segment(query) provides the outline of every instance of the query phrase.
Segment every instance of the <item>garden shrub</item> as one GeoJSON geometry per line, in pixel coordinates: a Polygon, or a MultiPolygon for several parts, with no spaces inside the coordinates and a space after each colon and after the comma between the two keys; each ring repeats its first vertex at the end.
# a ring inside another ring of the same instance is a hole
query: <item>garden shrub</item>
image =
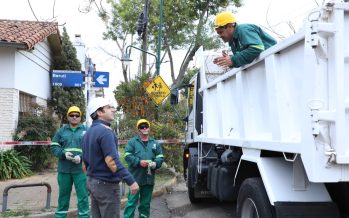
{"type": "Polygon", "coordinates": [[[24,156],[19,154],[19,153],[14,150],[3,150],[1,151],[0,152],[0,180],[15,179],[19,179],[28,176],[32,174],[32,171],[30,170],[31,164],[27,157],[24,156]]]}
{"type": "MultiPolygon", "coordinates": [[[[50,111],[37,106],[34,111],[36,113],[27,113],[20,117],[18,123],[15,140],[28,141],[46,141],[50,139],[55,133],[58,127],[58,121],[51,115],[54,114],[50,111]]],[[[49,145],[28,145],[24,146],[18,146],[14,149],[19,152],[23,155],[27,157],[32,163],[32,170],[36,171],[40,171],[51,166],[56,160],[51,153],[49,145]]]]}

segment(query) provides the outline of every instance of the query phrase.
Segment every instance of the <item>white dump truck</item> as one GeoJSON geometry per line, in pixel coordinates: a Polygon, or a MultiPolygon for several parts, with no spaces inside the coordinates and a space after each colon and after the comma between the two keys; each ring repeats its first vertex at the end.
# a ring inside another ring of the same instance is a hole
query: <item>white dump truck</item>
{"type": "Polygon", "coordinates": [[[187,183],[189,197],[192,203],[198,203],[204,198],[213,196],[222,201],[236,201],[237,209],[237,217],[249,218],[296,217],[330,218],[339,217],[349,217],[349,2],[334,2],[314,10],[308,16],[301,31],[282,41],[265,51],[252,63],[240,68],[232,69],[219,75],[207,72],[207,58],[203,54],[200,72],[191,79],[189,91],[185,147],[183,156],[184,172],[187,183]]]}

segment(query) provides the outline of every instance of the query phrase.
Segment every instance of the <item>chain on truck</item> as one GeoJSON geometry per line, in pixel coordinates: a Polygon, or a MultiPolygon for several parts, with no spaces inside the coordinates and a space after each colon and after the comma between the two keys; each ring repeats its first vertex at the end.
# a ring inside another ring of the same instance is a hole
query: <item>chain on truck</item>
{"type": "MultiPolygon", "coordinates": [[[[183,155],[184,174],[187,184],[190,201],[195,204],[208,197],[215,197],[222,201],[235,201],[237,206],[237,217],[249,218],[256,217],[262,218],[281,217],[320,217],[324,218],[349,217],[349,66],[349,2],[334,2],[316,9],[309,14],[302,30],[289,38],[282,41],[265,51],[251,64],[217,75],[213,78],[207,67],[209,58],[200,49],[196,56],[201,59],[200,72],[192,78],[188,87],[189,94],[187,106],[185,149],[183,155]]],[[[176,95],[171,95],[171,102],[177,103],[176,95]]]]}

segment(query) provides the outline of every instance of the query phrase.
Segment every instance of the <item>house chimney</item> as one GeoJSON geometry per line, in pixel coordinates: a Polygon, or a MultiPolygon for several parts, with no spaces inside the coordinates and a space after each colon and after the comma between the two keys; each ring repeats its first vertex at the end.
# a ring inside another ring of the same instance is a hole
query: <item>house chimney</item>
{"type": "Polygon", "coordinates": [[[82,39],[81,38],[81,34],[75,34],[75,44],[78,45],[83,45],[82,39]]]}

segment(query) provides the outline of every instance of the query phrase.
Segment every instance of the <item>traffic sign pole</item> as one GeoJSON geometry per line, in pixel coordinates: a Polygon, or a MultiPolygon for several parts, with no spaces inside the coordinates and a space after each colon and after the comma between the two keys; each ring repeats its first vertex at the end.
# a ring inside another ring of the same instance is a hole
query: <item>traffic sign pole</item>
{"type": "Polygon", "coordinates": [[[85,85],[86,91],[86,120],[85,118],[86,126],[88,126],[89,127],[91,123],[91,119],[87,110],[87,107],[89,103],[91,97],[90,90],[91,92],[92,80],[92,76],[94,69],[94,67],[92,63],[91,58],[87,58],[86,61],[85,73],[86,75],[86,81],[85,85]]]}

